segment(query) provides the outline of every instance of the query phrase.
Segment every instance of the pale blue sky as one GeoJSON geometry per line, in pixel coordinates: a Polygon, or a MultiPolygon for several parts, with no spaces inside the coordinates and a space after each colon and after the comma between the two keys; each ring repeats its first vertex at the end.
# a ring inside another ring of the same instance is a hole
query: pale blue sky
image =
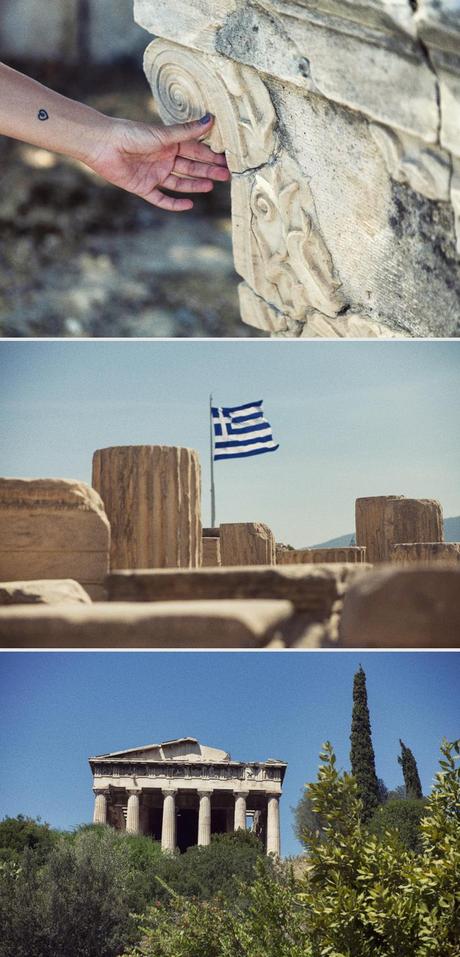
{"type": "Polygon", "coordinates": [[[93,807],[92,781],[87,759],[92,755],[190,735],[207,744],[229,751],[234,759],[261,761],[272,756],[289,762],[281,806],[282,841],[284,855],[300,851],[293,834],[291,806],[297,803],[305,782],[316,779],[319,751],[328,738],[336,749],[338,766],[348,770],[353,676],[361,662],[366,673],[377,772],[391,789],[403,782],[397,759],[400,736],[416,757],[424,793],[428,793],[438,766],[440,744],[444,735],[451,741],[459,736],[458,690],[460,674],[460,654],[443,652],[331,652],[312,652],[50,653],[0,653],[0,819],[5,815],[39,815],[56,827],[69,828],[91,820],[93,807]]]}
{"type": "Polygon", "coordinates": [[[277,540],[299,546],[313,544],[353,530],[355,497],[387,493],[440,499],[446,516],[460,514],[460,444],[458,440],[460,365],[460,343],[424,341],[390,342],[229,340],[209,341],[39,341],[0,342],[0,473],[7,476],[75,478],[91,482],[91,456],[95,448],[118,444],[183,444],[199,450],[203,468],[203,524],[209,524],[209,445],[208,394],[212,390],[215,404],[232,405],[261,399],[280,449],[271,455],[216,463],[217,521],[264,521],[272,527],[277,540]]]}

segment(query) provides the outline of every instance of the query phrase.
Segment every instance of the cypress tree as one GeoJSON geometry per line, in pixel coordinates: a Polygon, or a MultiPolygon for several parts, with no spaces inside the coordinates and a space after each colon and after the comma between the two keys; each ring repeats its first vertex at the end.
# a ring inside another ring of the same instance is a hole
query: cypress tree
{"type": "Polygon", "coordinates": [[[401,754],[398,758],[398,761],[402,767],[406,796],[407,798],[416,799],[423,799],[423,794],[416,761],[411,750],[405,746],[404,742],[400,739],[401,754]]]}
{"type": "Polygon", "coordinates": [[[367,822],[371,817],[379,804],[379,785],[375,767],[375,757],[372,743],[371,728],[367,699],[366,680],[365,673],[361,665],[354,677],[353,692],[353,705],[351,735],[350,734],[351,748],[350,756],[352,773],[357,782],[360,797],[363,803],[362,819],[367,822]]]}

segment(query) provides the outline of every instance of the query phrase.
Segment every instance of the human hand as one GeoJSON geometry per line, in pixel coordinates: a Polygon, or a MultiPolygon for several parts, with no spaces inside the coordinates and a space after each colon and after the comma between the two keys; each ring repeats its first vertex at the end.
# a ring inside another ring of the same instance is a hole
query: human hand
{"type": "Polygon", "coordinates": [[[162,192],[162,188],[179,192],[208,192],[213,189],[214,181],[229,181],[230,175],[224,155],[215,153],[198,139],[208,133],[213,123],[213,117],[208,114],[200,120],[171,126],[157,126],[111,118],[107,135],[97,142],[93,155],[85,157],[86,164],[109,182],[141,197],[153,205],[176,212],[186,211],[193,207],[192,199],[171,197],[162,192]]]}

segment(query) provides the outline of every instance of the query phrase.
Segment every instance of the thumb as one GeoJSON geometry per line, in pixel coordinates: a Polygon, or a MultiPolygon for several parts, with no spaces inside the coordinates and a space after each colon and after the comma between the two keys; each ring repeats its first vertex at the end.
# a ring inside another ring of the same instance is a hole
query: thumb
{"type": "Polygon", "coordinates": [[[157,131],[164,145],[196,139],[207,134],[214,122],[214,118],[211,114],[207,113],[201,119],[182,124],[176,124],[168,126],[160,127],[157,131]]]}

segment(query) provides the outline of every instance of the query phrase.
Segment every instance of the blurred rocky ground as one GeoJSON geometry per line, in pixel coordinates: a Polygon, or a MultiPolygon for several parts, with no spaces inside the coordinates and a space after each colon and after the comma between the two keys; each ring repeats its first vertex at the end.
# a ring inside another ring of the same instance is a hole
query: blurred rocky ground
{"type": "MultiPolygon", "coordinates": [[[[238,277],[234,271],[231,249],[230,197],[228,185],[217,186],[213,193],[196,198],[193,212],[178,214],[166,213],[100,180],[80,163],[0,137],[0,336],[129,337],[245,337],[259,334],[240,322],[237,291],[238,277]]],[[[108,114],[150,121],[154,115],[152,100],[140,67],[92,68],[83,79],[56,67],[38,69],[23,65],[26,71],[64,93],[87,102],[108,114]]]]}

